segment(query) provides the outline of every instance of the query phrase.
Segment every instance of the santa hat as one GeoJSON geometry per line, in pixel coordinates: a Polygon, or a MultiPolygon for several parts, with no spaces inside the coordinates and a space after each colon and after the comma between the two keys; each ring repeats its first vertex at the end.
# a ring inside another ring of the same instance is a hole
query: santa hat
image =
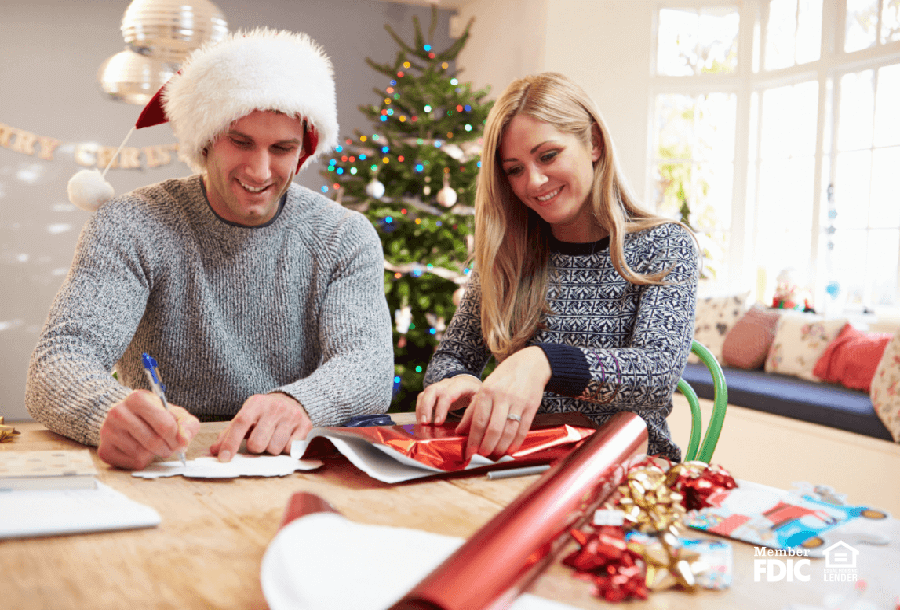
{"type": "MultiPolygon", "coordinates": [[[[156,94],[143,110],[137,122],[119,148],[123,148],[133,130],[169,122],[178,141],[178,156],[197,172],[203,172],[206,160],[203,151],[235,121],[255,110],[271,110],[303,118],[306,126],[303,149],[298,164],[298,170],[308,161],[336,147],[338,131],[335,88],[332,64],[318,44],[305,34],[261,29],[231,34],[222,41],[206,45],[191,54],[182,67],[156,94]]],[[[69,200],[83,209],[95,210],[114,195],[114,189],[103,178],[111,165],[107,165],[102,174],[97,170],[81,170],[68,182],[69,200]]]]}

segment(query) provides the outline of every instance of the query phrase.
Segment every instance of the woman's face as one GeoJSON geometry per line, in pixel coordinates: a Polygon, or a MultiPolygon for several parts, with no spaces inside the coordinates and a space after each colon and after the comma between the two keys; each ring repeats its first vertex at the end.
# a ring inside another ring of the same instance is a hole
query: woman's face
{"type": "Polygon", "coordinates": [[[606,234],[593,217],[589,201],[594,172],[593,163],[601,157],[599,144],[587,145],[572,134],[561,132],[550,124],[525,115],[516,115],[503,130],[499,151],[501,167],[515,195],[550,225],[552,233],[558,240],[570,242],[588,242],[603,238],[606,234]]]}

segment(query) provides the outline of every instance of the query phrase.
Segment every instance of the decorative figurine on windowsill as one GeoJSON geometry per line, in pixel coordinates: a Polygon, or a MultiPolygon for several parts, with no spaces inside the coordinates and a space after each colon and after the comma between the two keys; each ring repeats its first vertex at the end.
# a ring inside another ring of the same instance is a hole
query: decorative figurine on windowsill
{"type": "Polygon", "coordinates": [[[795,277],[796,272],[793,268],[788,268],[779,273],[771,307],[775,309],[790,309],[799,310],[807,312],[814,311],[811,304],[811,298],[808,289],[800,285],[795,277]]]}

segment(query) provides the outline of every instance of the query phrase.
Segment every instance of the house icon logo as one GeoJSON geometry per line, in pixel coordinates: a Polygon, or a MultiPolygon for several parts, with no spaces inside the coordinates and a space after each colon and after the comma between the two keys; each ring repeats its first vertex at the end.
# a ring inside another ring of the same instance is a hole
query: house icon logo
{"type": "Polygon", "coordinates": [[[833,569],[855,569],[859,551],[843,541],[839,541],[824,549],[823,552],[826,558],[826,568],[833,569]]]}

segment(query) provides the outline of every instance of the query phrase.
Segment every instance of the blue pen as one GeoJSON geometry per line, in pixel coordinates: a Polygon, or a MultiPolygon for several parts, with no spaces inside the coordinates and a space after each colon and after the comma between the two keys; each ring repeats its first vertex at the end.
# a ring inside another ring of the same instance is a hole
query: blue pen
{"type": "MultiPolygon", "coordinates": [[[[165,396],[165,388],[158,370],[157,361],[146,353],[142,353],[142,357],[143,365],[149,381],[152,390],[161,401],[164,408],[171,413],[168,403],[165,396]]],[[[178,453],[179,460],[186,465],[185,453],[182,451],[178,453]]]]}

